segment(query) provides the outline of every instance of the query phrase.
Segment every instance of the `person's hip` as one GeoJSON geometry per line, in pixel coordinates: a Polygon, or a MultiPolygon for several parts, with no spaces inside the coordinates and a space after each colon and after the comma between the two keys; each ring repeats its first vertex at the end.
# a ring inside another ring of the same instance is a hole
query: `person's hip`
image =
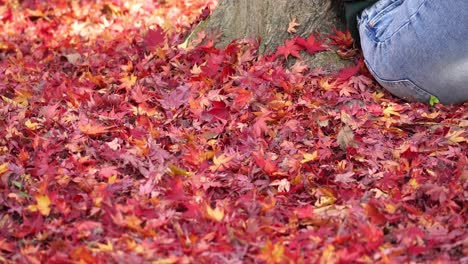
{"type": "Polygon", "coordinates": [[[464,14],[468,8],[468,1],[462,0],[382,0],[363,12],[358,22],[361,39],[361,44],[367,66],[380,84],[396,96],[412,101],[428,102],[431,96],[439,98],[442,103],[452,104],[468,100],[468,26],[468,14],[464,14]]]}

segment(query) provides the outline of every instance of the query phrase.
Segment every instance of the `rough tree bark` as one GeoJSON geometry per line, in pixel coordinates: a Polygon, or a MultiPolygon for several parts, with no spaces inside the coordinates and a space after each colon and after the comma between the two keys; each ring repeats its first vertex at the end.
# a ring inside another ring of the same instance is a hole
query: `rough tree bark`
{"type": "MultiPolygon", "coordinates": [[[[274,51],[279,45],[283,45],[285,40],[295,36],[287,32],[289,22],[294,19],[301,25],[297,27],[297,35],[306,36],[314,32],[318,32],[323,34],[330,33],[333,26],[339,29],[344,27],[336,8],[333,7],[335,1],[331,0],[220,0],[219,5],[210,17],[196,28],[195,32],[201,30],[210,31],[214,30],[219,31],[222,35],[219,46],[224,46],[232,40],[237,39],[256,37],[261,37],[261,43],[259,49],[260,53],[274,51]]],[[[334,51],[323,52],[311,57],[305,57],[306,62],[308,62],[312,68],[317,67],[333,70],[343,67],[346,63],[339,58],[334,51]]]]}

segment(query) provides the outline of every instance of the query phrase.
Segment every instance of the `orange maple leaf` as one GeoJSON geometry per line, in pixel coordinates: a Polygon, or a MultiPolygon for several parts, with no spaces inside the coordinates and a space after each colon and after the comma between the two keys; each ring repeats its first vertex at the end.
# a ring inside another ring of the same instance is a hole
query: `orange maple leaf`
{"type": "Polygon", "coordinates": [[[335,28],[332,30],[334,31],[334,35],[329,35],[328,38],[330,38],[332,40],[330,44],[333,45],[337,46],[341,49],[347,49],[352,47],[354,42],[354,41],[350,32],[348,31],[343,32],[335,28]]]}
{"type": "Polygon", "coordinates": [[[273,241],[267,240],[265,244],[261,249],[261,253],[257,256],[261,259],[270,264],[281,263],[285,260],[286,256],[285,255],[285,248],[282,242],[280,241],[276,243],[271,242],[273,241]]]}
{"type": "Polygon", "coordinates": [[[78,127],[83,134],[90,136],[98,136],[103,134],[109,132],[112,127],[113,126],[104,126],[100,124],[96,123],[89,123],[83,124],[85,123],[80,123],[79,122],[78,127]]]}
{"type": "Polygon", "coordinates": [[[120,79],[121,83],[119,87],[119,89],[131,90],[132,87],[136,84],[137,80],[137,76],[133,74],[132,75],[126,76],[120,79]]]}

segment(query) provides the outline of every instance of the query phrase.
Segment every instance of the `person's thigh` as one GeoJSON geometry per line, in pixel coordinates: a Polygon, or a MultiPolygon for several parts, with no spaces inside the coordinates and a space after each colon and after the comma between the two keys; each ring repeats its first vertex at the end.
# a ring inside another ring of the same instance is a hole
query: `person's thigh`
{"type": "Polygon", "coordinates": [[[362,48],[367,65],[379,83],[393,94],[404,99],[428,102],[431,96],[436,96],[442,103],[451,104],[468,101],[468,0],[381,0],[372,7],[364,11],[359,22],[362,48]]]}

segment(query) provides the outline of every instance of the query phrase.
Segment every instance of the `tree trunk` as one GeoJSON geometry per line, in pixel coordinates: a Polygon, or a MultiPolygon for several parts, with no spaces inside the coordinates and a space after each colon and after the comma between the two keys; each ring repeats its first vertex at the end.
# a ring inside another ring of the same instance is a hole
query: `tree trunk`
{"type": "MultiPolygon", "coordinates": [[[[343,29],[343,24],[336,9],[332,5],[333,0],[220,0],[219,5],[210,17],[195,30],[195,32],[202,30],[209,31],[215,30],[221,32],[221,38],[218,46],[224,46],[234,39],[253,38],[260,37],[261,41],[259,49],[259,53],[273,52],[279,45],[283,45],[285,40],[293,37],[297,35],[308,37],[311,33],[316,32],[326,34],[331,32],[332,27],[343,29]],[[294,18],[300,25],[296,27],[297,31],[295,34],[288,33],[288,28],[289,24],[294,18]]],[[[335,70],[345,66],[346,63],[339,58],[333,50],[328,52],[322,52],[310,57],[305,56],[304,59],[310,64],[311,68],[317,67],[335,70]]]]}

